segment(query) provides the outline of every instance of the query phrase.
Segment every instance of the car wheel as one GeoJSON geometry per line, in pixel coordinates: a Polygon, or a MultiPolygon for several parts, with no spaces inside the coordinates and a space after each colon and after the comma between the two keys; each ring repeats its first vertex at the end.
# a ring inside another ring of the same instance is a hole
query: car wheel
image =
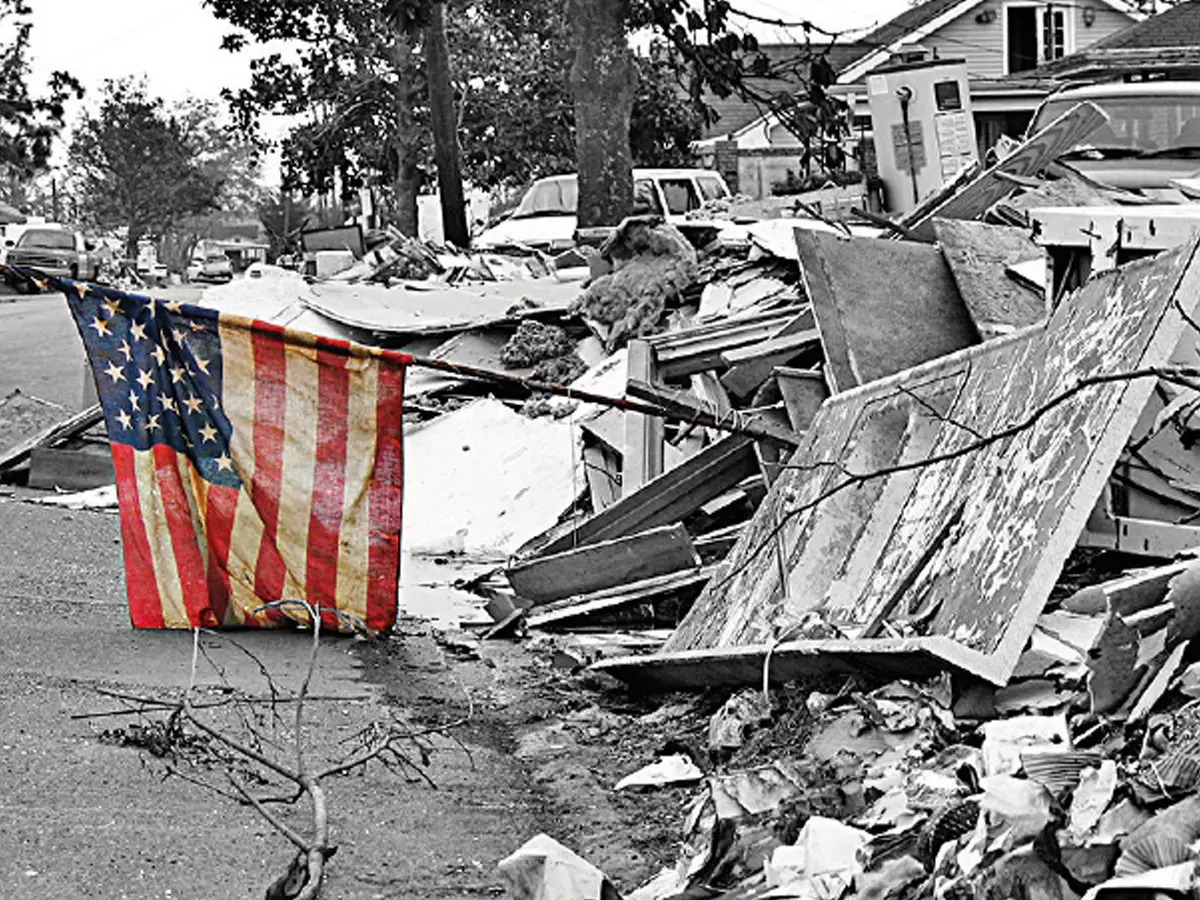
{"type": "Polygon", "coordinates": [[[69,277],[73,280],[77,280],[79,272],[78,265],[73,263],[69,268],[69,277]]]}
{"type": "Polygon", "coordinates": [[[94,266],[91,272],[90,280],[94,282],[98,282],[100,278],[100,266],[94,266]]]}

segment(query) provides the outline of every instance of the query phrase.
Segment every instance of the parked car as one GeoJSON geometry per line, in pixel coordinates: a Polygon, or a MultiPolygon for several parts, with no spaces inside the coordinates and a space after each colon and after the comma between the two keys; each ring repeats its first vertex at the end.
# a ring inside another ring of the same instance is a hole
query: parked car
{"type": "MultiPolygon", "coordinates": [[[[572,246],[577,224],[578,182],[576,174],[564,174],[536,180],[523,196],[517,207],[502,221],[481,233],[473,243],[477,248],[488,248],[516,244],[557,251],[572,246]]],[[[671,220],[683,220],[688,213],[699,208],[704,202],[730,196],[730,192],[720,173],[704,169],[634,169],[635,212],[660,214],[671,220]]]]}
{"type": "Polygon", "coordinates": [[[61,226],[42,225],[25,228],[15,240],[6,238],[4,261],[10,266],[34,269],[50,275],[97,280],[102,261],[94,246],[79,233],[61,226]]]}
{"type": "Polygon", "coordinates": [[[225,254],[218,251],[214,251],[204,254],[199,254],[193,257],[185,273],[186,280],[192,282],[200,281],[205,282],[226,282],[231,280],[233,273],[231,261],[225,254]]]}
{"type": "Polygon", "coordinates": [[[1109,121],[1059,159],[1087,176],[1114,187],[1146,193],[1171,189],[1171,180],[1193,177],[1200,171],[1200,81],[1154,81],[1135,83],[1104,83],[1066,88],[1047,97],[1036,111],[1029,126],[1028,136],[1040,130],[1079,102],[1092,102],[1109,116],[1109,121]]]}

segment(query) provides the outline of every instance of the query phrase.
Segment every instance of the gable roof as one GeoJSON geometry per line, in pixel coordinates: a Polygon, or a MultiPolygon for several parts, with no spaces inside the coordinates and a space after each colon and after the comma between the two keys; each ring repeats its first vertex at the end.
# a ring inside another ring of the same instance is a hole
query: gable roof
{"type": "MultiPolygon", "coordinates": [[[[743,100],[734,93],[723,99],[708,93],[703,101],[719,118],[705,129],[701,139],[721,136],[740,131],[750,124],[762,118],[763,110],[753,103],[743,100]]],[[[745,79],[747,86],[762,94],[791,93],[807,90],[807,68],[802,66],[799,73],[782,71],[779,77],[768,78],[754,77],[745,79]]],[[[871,51],[872,47],[859,42],[835,43],[829,46],[814,45],[814,49],[822,50],[834,71],[839,72],[871,51]]],[[[808,59],[809,47],[804,44],[761,44],[758,50],[767,57],[773,67],[786,67],[789,62],[808,59]]]]}
{"type": "Polygon", "coordinates": [[[864,43],[880,47],[884,47],[911,34],[956,7],[963,5],[963,0],[928,0],[918,6],[912,7],[879,26],[862,38],[864,43]]]}
{"type": "MultiPolygon", "coordinates": [[[[967,14],[986,0],[927,0],[920,5],[907,10],[868,34],[860,42],[873,46],[873,50],[841,72],[838,79],[840,84],[849,84],[859,80],[872,70],[886,63],[903,44],[921,40],[945,25],[967,14]]],[[[1141,18],[1126,0],[1096,0],[1135,20],[1141,18]]]]}

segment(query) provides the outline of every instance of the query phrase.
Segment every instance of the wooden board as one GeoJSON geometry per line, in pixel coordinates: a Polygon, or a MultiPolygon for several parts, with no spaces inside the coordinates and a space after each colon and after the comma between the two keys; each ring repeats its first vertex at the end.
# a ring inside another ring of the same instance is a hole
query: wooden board
{"type": "Polygon", "coordinates": [[[631,584],[583,595],[574,596],[540,608],[535,612],[529,614],[526,620],[529,627],[565,627],[583,621],[601,612],[608,612],[690,589],[694,591],[710,579],[714,567],[703,567],[647,579],[631,584]]]}
{"type": "Polygon", "coordinates": [[[779,386],[791,428],[800,435],[807,431],[821,406],[830,395],[823,374],[817,370],[804,370],[778,366],[775,370],[776,380],[779,386]]]}
{"type": "Polygon", "coordinates": [[[721,378],[721,383],[731,395],[740,398],[748,397],[767,380],[775,367],[800,360],[820,362],[820,341],[818,333],[814,328],[792,334],[776,337],[757,344],[725,352],[721,356],[722,362],[730,368],[721,378]]]}
{"type": "MultiPolygon", "coordinates": [[[[721,382],[728,392],[740,398],[748,396],[770,377],[772,366],[788,363],[795,355],[769,358],[767,354],[760,353],[740,359],[736,354],[751,351],[763,345],[750,345],[746,348],[727,351],[722,354],[722,362],[731,368],[721,378],[721,382]]],[[[765,343],[769,343],[800,334],[811,333],[816,337],[814,320],[812,310],[809,306],[774,333],[765,343]]]]}
{"type": "Polygon", "coordinates": [[[535,604],[541,604],[571,596],[612,588],[700,566],[700,559],[686,529],[677,523],[622,538],[590,544],[580,548],[514,563],[505,570],[509,581],[518,596],[535,604]]]}
{"type": "Polygon", "coordinates": [[[1012,182],[996,175],[1001,172],[1019,175],[1033,175],[1045,169],[1059,156],[1081,142],[1108,119],[1107,115],[1094,104],[1084,102],[1073,107],[1018,147],[1014,152],[986,170],[955,193],[924,212],[919,218],[902,220],[902,224],[910,231],[912,238],[925,241],[934,241],[933,219],[975,219],[1014,190],[1012,182]]]}
{"type": "MultiPolygon", "coordinates": [[[[689,660],[762,659],[773,639],[813,637],[803,623],[842,635],[832,646],[839,654],[926,653],[994,684],[1006,684],[1067,557],[1071,552],[1153,388],[1152,379],[1120,379],[1119,374],[1166,363],[1200,294],[1200,268],[1194,243],[1091,283],[1061,305],[1046,323],[827,400],[785,474],[775,483],[744,535],[663,650],[689,660]],[[1080,379],[1102,379],[1079,389],[1080,379]]],[[[623,678],[652,684],[667,683],[661,659],[610,661],[604,667],[623,678]]],[[[822,641],[808,640],[803,651],[821,656],[822,641]]]]}
{"type": "Polygon", "coordinates": [[[1047,310],[1042,294],[1030,291],[1009,277],[1005,269],[1014,264],[1041,259],[1044,254],[1023,229],[963,220],[936,219],[933,223],[938,243],[973,324],[984,339],[996,337],[1035,323],[1045,317],[1047,310]]]}
{"type": "Polygon", "coordinates": [[[979,342],[941,251],[920,243],[884,241],[870,238],[840,238],[815,232],[796,232],[802,275],[825,350],[825,375],[834,393],[880,379],[979,342]]]}
{"type": "Polygon", "coordinates": [[[700,372],[723,367],[720,356],[723,351],[757,343],[773,336],[804,311],[800,308],[792,307],[759,314],[739,317],[654,337],[648,339],[655,351],[658,375],[662,380],[673,380],[700,372]]]}
{"type": "MultiPolygon", "coordinates": [[[[662,473],[664,462],[664,421],[661,417],[625,412],[624,425],[622,479],[621,492],[624,497],[630,495],[646,483],[662,473]]],[[[651,382],[656,380],[654,354],[649,343],[643,340],[632,340],[628,342],[627,357],[627,381],[642,381],[651,382]]]]}
{"type": "Polygon", "coordinates": [[[627,536],[658,526],[679,522],[708,501],[733,487],[745,478],[758,473],[752,440],[749,436],[732,434],[711,445],[676,467],[644,485],[641,489],[569,529],[555,529],[530,541],[519,550],[518,555],[551,554],[592,543],[627,536]]]}

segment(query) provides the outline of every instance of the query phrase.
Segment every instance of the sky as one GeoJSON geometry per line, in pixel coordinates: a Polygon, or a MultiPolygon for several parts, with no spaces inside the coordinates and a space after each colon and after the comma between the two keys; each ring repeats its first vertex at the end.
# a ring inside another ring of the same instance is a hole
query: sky
{"type": "MultiPolygon", "coordinates": [[[[217,98],[222,88],[236,88],[249,84],[249,63],[255,54],[252,50],[233,55],[219,48],[222,37],[232,29],[205,9],[202,0],[29,0],[33,10],[30,57],[33,84],[43,84],[52,71],[63,68],[77,77],[88,91],[84,104],[99,96],[104,80],[130,76],[145,77],[151,91],[172,102],[191,96],[217,98]]],[[[735,7],[766,18],[796,21],[807,19],[828,30],[867,29],[894,16],[908,6],[907,0],[735,0],[735,7]]],[[[802,30],[744,23],[762,41],[779,42],[804,40],[802,30]]]]}

